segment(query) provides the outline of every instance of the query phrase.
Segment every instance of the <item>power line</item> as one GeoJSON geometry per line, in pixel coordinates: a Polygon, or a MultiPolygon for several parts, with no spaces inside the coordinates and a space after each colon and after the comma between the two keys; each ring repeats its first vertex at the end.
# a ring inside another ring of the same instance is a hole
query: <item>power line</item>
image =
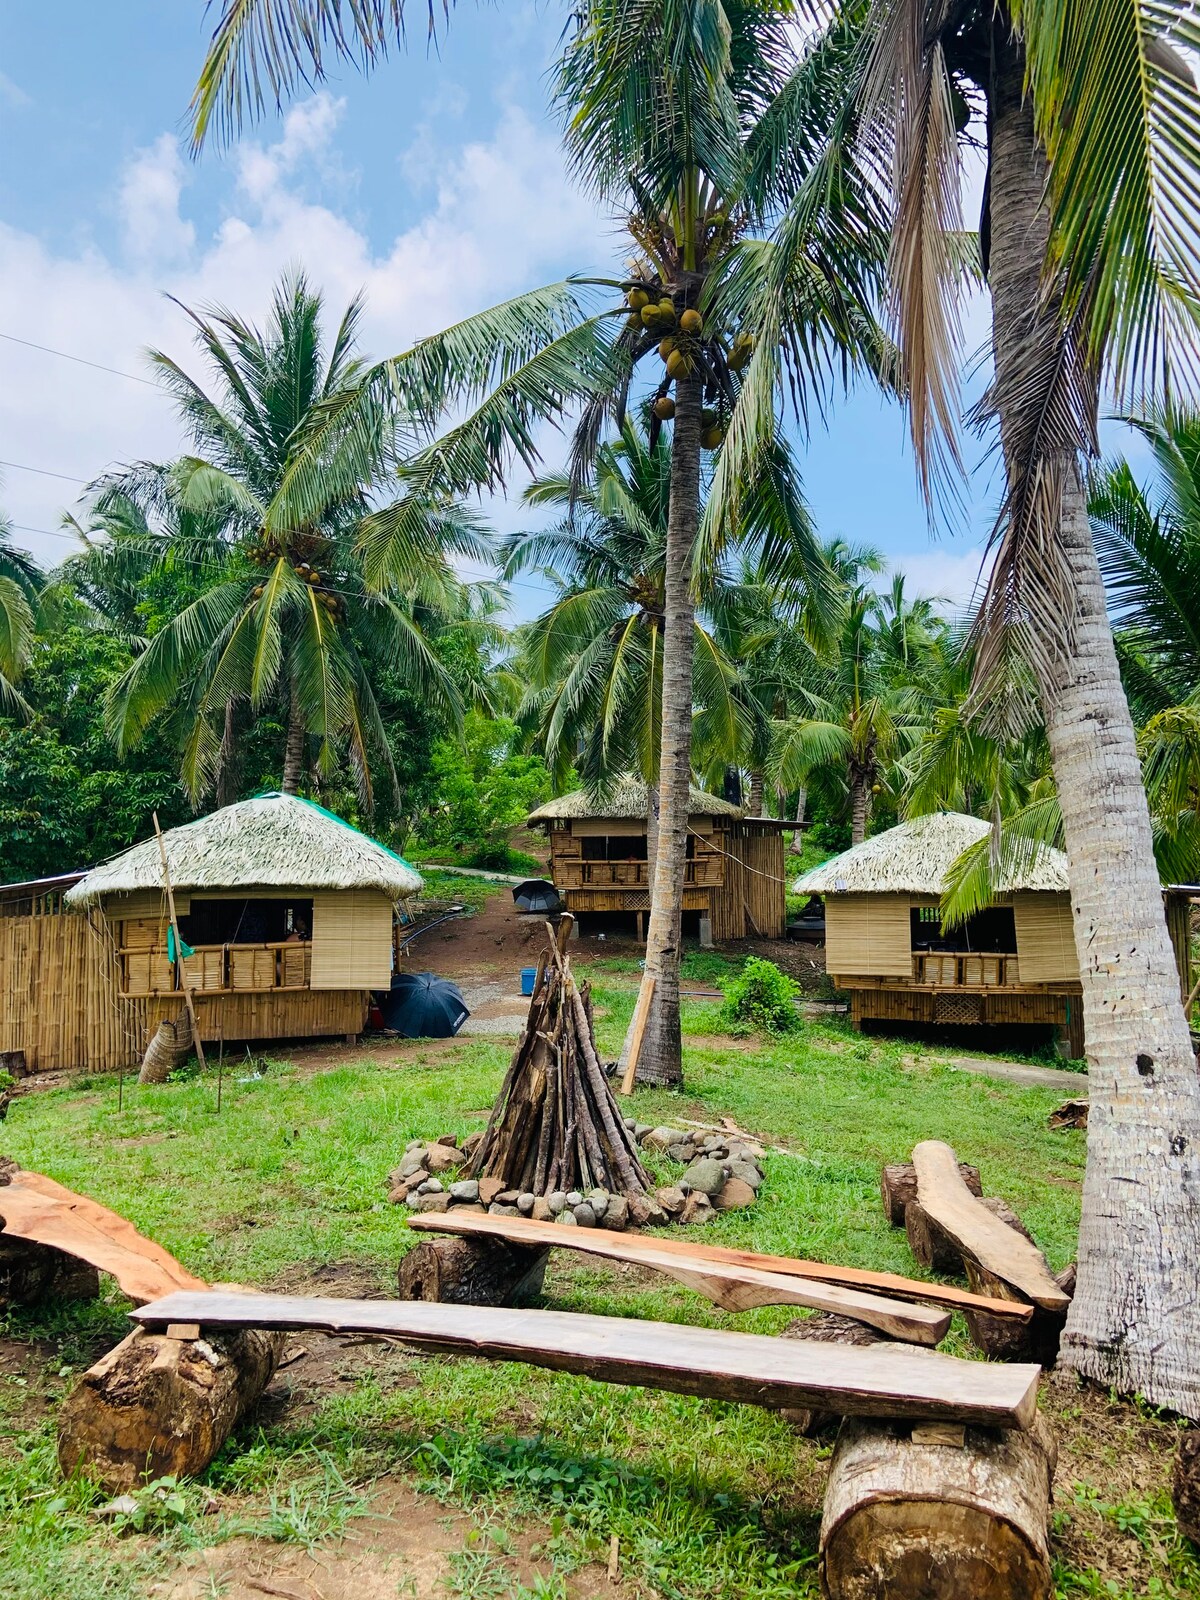
{"type": "Polygon", "coordinates": [[[0,466],[70,482],[81,484],[86,484],[88,480],[50,470],[44,469],[13,461],[0,459],[0,466]]]}
{"type": "Polygon", "coordinates": [[[159,389],[159,385],[155,381],[131,374],[85,358],[6,333],[0,332],[0,339],[58,357],[63,359],[152,387],[159,389]]]}

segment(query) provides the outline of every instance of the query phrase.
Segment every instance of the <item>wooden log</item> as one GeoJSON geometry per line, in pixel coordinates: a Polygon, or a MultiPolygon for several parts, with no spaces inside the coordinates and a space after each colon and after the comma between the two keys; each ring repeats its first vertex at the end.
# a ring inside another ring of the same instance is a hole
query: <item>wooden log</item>
{"type": "Polygon", "coordinates": [[[1181,1435],[1172,1480],[1172,1498],[1179,1530],[1196,1545],[1200,1547],[1200,1430],[1194,1427],[1185,1430],[1181,1435]]]}
{"type": "Polygon", "coordinates": [[[402,1258],[398,1272],[399,1297],[403,1300],[494,1306],[517,1305],[535,1297],[541,1292],[550,1249],[529,1248],[507,1243],[502,1239],[481,1240],[452,1236],[423,1240],[402,1258]]]}
{"type": "MultiPolygon", "coordinates": [[[[886,1164],[881,1171],[881,1192],[884,1211],[891,1226],[899,1228],[906,1225],[905,1217],[907,1205],[916,1198],[917,1190],[916,1169],[912,1162],[886,1164]]],[[[971,1193],[977,1196],[983,1195],[979,1168],[959,1162],[959,1172],[971,1193]]]]}
{"type": "Polygon", "coordinates": [[[204,1338],[184,1341],[138,1328],[87,1371],[60,1408],[58,1423],[58,1459],[65,1475],[81,1470],[112,1494],[133,1490],[141,1482],[165,1475],[196,1476],[210,1463],[242,1415],[258,1400],[273,1374],[282,1352],[285,1335],[260,1329],[209,1330],[204,1338]]]}
{"type": "Polygon", "coordinates": [[[423,1350],[526,1363],[594,1378],[780,1409],[815,1404],[849,1415],[902,1416],[917,1420],[975,1422],[994,1427],[1029,1427],[1036,1414],[1037,1368],[961,1360],[932,1351],[899,1347],[885,1352],[837,1346],[809,1347],[763,1336],[690,1326],[575,1313],[243,1293],[179,1291],[130,1314],[148,1327],[195,1320],[203,1327],[317,1328],[329,1331],[387,1334],[423,1350]]]}
{"type": "MultiPolygon", "coordinates": [[[[945,1231],[928,1213],[918,1200],[913,1199],[906,1206],[904,1223],[910,1248],[919,1263],[927,1269],[946,1275],[963,1275],[964,1261],[961,1250],[945,1231]]],[[[1012,1207],[1002,1197],[979,1197],[978,1203],[1001,1221],[1032,1243],[1032,1237],[1012,1207]]]]}
{"type": "Polygon", "coordinates": [[[954,1242],[928,1213],[918,1200],[914,1198],[907,1203],[904,1213],[904,1224],[910,1249],[919,1264],[928,1270],[948,1276],[961,1275],[963,1268],[961,1252],[954,1242]]]}
{"type": "Polygon", "coordinates": [[[972,1195],[961,1177],[953,1150],[941,1141],[924,1141],[915,1147],[913,1156],[918,1178],[918,1200],[925,1210],[959,1248],[963,1255],[1016,1290],[1034,1304],[1064,1316],[1070,1299],[1055,1281],[1038,1247],[999,1220],[972,1195]]]}
{"type": "Polygon", "coordinates": [[[555,1223],[450,1212],[413,1215],[408,1224],[417,1230],[502,1240],[528,1239],[547,1248],[560,1247],[635,1263],[663,1273],[697,1291],[726,1311],[738,1312],[768,1304],[795,1304],[819,1310],[838,1312],[877,1328],[891,1337],[922,1345],[936,1345],[949,1329],[949,1313],[848,1289],[740,1266],[712,1262],[680,1251],[659,1251],[657,1239],[643,1239],[602,1229],[565,1229],[555,1223]]]}
{"type": "Polygon", "coordinates": [[[99,1276],[95,1267],[55,1248],[0,1234],[0,1307],[31,1304],[48,1299],[96,1299],[99,1294],[99,1276]]]}
{"type": "Polygon", "coordinates": [[[934,1435],[895,1422],[843,1422],[831,1464],[820,1535],[821,1593],[831,1600],[1046,1600],[1051,1591],[1048,1525],[1055,1447],[1049,1430],[1040,1416],[1029,1431],[966,1429],[959,1447],[957,1434],[934,1435]]]}
{"type": "Polygon", "coordinates": [[[731,1247],[661,1237],[645,1238],[625,1233],[619,1245],[613,1245],[607,1232],[587,1230],[577,1238],[570,1229],[564,1239],[558,1226],[524,1218],[483,1218],[453,1211],[443,1214],[409,1216],[409,1227],[438,1232],[494,1233],[516,1242],[542,1242],[609,1254],[619,1252],[625,1260],[640,1259],[645,1252],[682,1257],[685,1265],[712,1263],[881,1294],[890,1298],[960,1309],[976,1308],[1028,1322],[1031,1309],[1006,1301],[988,1301],[954,1286],[927,1282],[901,1276],[789,1257],[779,1257],[731,1247]]]}
{"type": "MultiPolygon", "coordinates": [[[[781,1332],[780,1338],[816,1343],[833,1343],[867,1347],[887,1342],[882,1334],[850,1318],[833,1313],[819,1313],[813,1316],[796,1319],[781,1332]]],[[[786,1409],[781,1415],[804,1437],[815,1438],[836,1428],[842,1419],[835,1413],[814,1407],[786,1409]]]]}
{"type": "MultiPolygon", "coordinates": [[[[994,1360],[1035,1361],[1045,1368],[1054,1367],[1067,1314],[1036,1305],[1029,1323],[1022,1325],[974,1310],[965,1313],[968,1331],[977,1348],[994,1360]]],[[[1024,1298],[1000,1277],[968,1258],[964,1262],[968,1283],[974,1292],[996,1299],[1007,1298],[1019,1302],[1024,1298]]],[[[1068,1305],[1073,1288],[1074,1268],[1069,1268],[1055,1279],[1067,1296],[1068,1305]]]]}

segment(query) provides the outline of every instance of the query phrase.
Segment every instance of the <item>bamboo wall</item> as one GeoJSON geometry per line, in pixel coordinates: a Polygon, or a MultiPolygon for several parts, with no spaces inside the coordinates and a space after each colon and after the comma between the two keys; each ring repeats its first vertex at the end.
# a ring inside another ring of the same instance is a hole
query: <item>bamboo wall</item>
{"type": "MultiPolygon", "coordinates": [[[[120,975],[113,932],[99,915],[60,914],[0,918],[0,1052],[23,1051],[28,1071],[78,1070],[113,1071],[139,1064],[153,1030],[161,1020],[178,1018],[184,1005],[180,992],[126,997],[120,994],[120,975]]],[[[195,997],[202,1039],[209,1041],[291,1039],[358,1034],[365,1024],[368,998],[365,990],[280,990],[195,997]]],[[[386,958],[390,968],[390,929],[386,958]]]]}
{"type": "Polygon", "coordinates": [[[370,890],[314,891],[313,902],[312,953],[310,983],[313,990],[387,989],[391,983],[393,904],[383,892],[370,890]]]}
{"type": "Polygon", "coordinates": [[[711,891],[710,898],[713,936],[715,940],[733,940],[751,937],[782,939],[786,932],[784,846],[781,832],[735,823],[718,841],[727,852],[723,885],[711,891]]]}

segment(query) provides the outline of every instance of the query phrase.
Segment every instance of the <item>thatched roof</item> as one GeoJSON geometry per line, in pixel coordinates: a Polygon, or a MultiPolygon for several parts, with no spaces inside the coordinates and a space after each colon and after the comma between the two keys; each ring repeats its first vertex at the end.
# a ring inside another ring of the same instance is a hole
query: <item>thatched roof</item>
{"type": "MultiPolygon", "coordinates": [[[[398,900],[422,889],[422,877],[400,857],[317,804],[273,792],[228,806],[195,821],[168,831],[164,834],[172,885],[180,890],[225,890],[241,888],[376,889],[398,900]]],[[[67,905],[80,910],[108,895],[164,887],[158,843],[153,837],[134,846],[90,872],[63,897],[67,905]]]]}
{"type": "MultiPolygon", "coordinates": [[[[802,875],[794,884],[794,892],[804,894],[863,893],[906,893],[940,898],[952,862],[965,850],[990,834],[990,824],[976,817],[958,813],[941,813],[918,818],[876,835],[802,875]]],[[[1069,888],[1067,858],[1063,851],[1048,849],[1011,879],[997,881],[996,890],[1001,893],[1023,890],[1066,892],[1069,888]]]]}
{"type": "MultiPolygon", "coordinates": [[[[531,813],[527,819],[528,826],[571,819],[646,819],[648,800],[646,784],[640,779],[624,778],[619,780],[601,801],[591,798],[586,790],[577,790],[551,800],[531,813]]],[[[689,815],[740,818],[744,815],[743,809],[716,795],[691,786],[689,792],[689,815]]]]}

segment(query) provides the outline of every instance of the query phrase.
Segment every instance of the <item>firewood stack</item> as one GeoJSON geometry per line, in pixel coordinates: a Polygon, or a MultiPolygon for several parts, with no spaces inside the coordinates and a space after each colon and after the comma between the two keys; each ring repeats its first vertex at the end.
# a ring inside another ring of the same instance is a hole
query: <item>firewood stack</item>
{"type": "Polygon", "coordinates": [[[626,1198],[635,1214],[648,1197],[650,1181],[640,1162],[632,1131],[626,1126],[596,1051],[588,986],[576,986],[565,950],[572,919],[563,917],[557,935],[548,923],[548,947],[539,960],[527,1023],[470,1168],[471,1178],[501,1180],[505,1189],[542,1197],[557,1192],[603,1190],[626,1198]]]}

